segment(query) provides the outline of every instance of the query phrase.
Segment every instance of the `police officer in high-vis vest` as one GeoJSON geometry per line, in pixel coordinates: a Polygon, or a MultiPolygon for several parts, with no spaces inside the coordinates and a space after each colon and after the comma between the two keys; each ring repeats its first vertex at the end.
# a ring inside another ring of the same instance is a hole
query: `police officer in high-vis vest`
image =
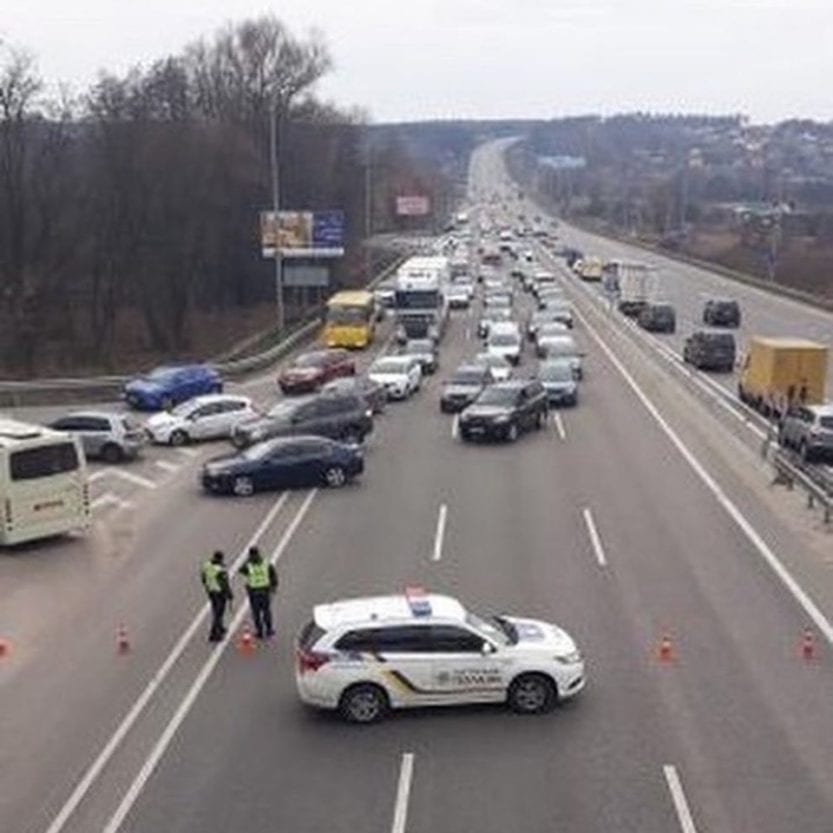
{"type": "Polygon", "coordinates": [[[270,637],[274,635],[271,607],[271,596],[276,592],[278,585],[277,573],[274,566],[265,562],[258,548],[254,546],[249,549],[247,560],[240,569],[240,574],[244,577],[257,638],[261,639],[270,637]]]}
{"type": "Polygon", "coordinates": [[[223,622],[227,603],[233,601],[233,596],[224,562],[224,554],[220,551],[216,551],[211,558],[202,565],[201,572],[201,579],[211,604],[212,618],[209,641],[214,642],[221,641],[227,632],[223,622]]]}

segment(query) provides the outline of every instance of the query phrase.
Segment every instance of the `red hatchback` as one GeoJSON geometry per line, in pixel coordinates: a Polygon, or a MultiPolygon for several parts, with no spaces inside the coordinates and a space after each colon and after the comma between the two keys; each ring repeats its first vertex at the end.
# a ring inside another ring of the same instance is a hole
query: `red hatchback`
{"type": "Polygon", "coordinates": [[[282,370],[278,378],[278,385],[284,394],[308,393],[313,392],[327,382],[335,378],[356,375],[355,361],[345,349],[331,349],[301,354],[288,366],[282,370]]]}

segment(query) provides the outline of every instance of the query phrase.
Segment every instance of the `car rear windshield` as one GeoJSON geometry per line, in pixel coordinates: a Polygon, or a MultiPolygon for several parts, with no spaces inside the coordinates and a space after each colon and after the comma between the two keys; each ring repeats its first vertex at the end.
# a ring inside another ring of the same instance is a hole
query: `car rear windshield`
{"type": "Polygon", "coordinates": [[[486,387],[477,400],[478,404],[492,405],[509,406],[514,405],[517,395],[515,388],[486,387]]]}
{"type": "Polygon", "coordinates": [[[517,345],[519,341],[519,337],[515,334],[509,333],[502,334],[498,333],[491,336],[488,342],[492,345],[501,346],[512,346],[517,345]]]}
{"type": "Polygon", "coordinates": [[[10,474],[13,481],[31,480],[73,471],[79,469],[79,462],[74,443],[68,442],[46,445],[12,452],[10,456],[10,474]]]}
{"type": "Polygon", "coordinates": [[[314,620],[310,620],[303,628],[300,633],[298,640],[299,647],[306,649],[311,649],[320,639],[326,632],[316,624],[314,620]]]}
{"type": "Polygon", "coordinates": [[[405,346],[405,352],[415,354],[429,353],[433,352],[433,342],[429,339],[421,339],[417,340],[412,340],[407,342],[405,346]]]}
{"type": "Polygon", "coordinates": [[[473,370],[470,371],[459,371],[453,374],[450,380],[452,384],[469,385],[478,385],[483,383],[483,373],[473,370]]]}
{"type": "Polygon", "coordinates": [[[294,361],[294,366],[303,368],[320,366],[324,360],[324,356],[320,353],[311,353],[309,354],[301,355],[294,361]]]}
{"type": "Polygon", "coordinates": [[[541,365],[539,369],[539,376],[542,380],[554,382],[564,382],[573,380],[573,371],[568,363],[546,363],[541,365]]]}
{"type": "Polygon", "coordinates": [[[735,343],[734,338],[731,334],[717,333],[707,333],[705,337],[708,343],[715,346],[719,346],[725,348],[734,348],[735,343]]]}

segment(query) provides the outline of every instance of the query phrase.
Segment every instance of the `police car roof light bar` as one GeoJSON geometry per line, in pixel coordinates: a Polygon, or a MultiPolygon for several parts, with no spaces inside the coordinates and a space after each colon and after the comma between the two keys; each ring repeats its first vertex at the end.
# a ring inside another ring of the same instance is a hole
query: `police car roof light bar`
{"type": "Polygon", "coordinates": [[[420,586],[406,586],[405,591],[405,596],[411,611],[414,616],[430,616],[433,612],[425,588],[420,586]]]}

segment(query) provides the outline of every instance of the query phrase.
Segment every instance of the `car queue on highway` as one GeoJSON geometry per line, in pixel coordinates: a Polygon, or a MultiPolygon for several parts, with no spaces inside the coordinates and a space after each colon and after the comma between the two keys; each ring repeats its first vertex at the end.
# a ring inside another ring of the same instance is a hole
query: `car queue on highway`
{"type": "MultiPolygon", "coordinates": [[[[757,560],[751,525],[796,563],[804,538],[780,532],[779,513],[743,495],[744,527],[732,520],[738,488],[707,456],[723,488],[718,500],[652,421],[620,366],[641,381],[645,369],[603,325],[572,279],[542,249],[561,245],[549,219],[518,236],[513,213],[480,204],[468,228],[444,239],[450,261],[465,257],[468,271],[450,280],[448,325],[440,338],[393,339],[397,299],[367,346],[310,345],[257,384],[196,393],[153,415],[107,411],[126,431],[141,433],[139,455],[191,460],[138,525],[127,531],[104,522],[84,549],[71,541],[75,572],[124,567],[91,617],[87,598],[72,638],[50,647],[67,714],[79,715],[77,733],[48,704],[55,695],[36,678],[12,709],[14,734],[56,754],[31,756],[18,767],[37,774],[32,830],[46,830],[55,818],[68,832],[218,829],[390,829],[391,803],[408,811],[407,829],[676,829],[675,808],[685,788],[697,829],[742,829],[823,831],[830,788],[811,774],[826,772],[825,661],[805,664],[793,645],[807,618],[757,560]],[[228,639],[206,650],[194,568],[220,542],[229,554],[257,543],[281,572],[274,641],[237,653],[245,610],[234,611],[228,639]],[[212,439],[174,433],[196,423],[191,410],[230,396],[248,400],[212,439]],[[137,647],[115,659],[90,635],[90,617],[113,625],[124,615],[137,647]],[[262,454],[295,444],[298,479],[256,483],[262,454]],[[356,724],[374,723],[399,708],[465,704],[475,708],[391,719],[371,731],[350,732],[317,711],[325,708],[356,724]],[[519,720],[515,714],[555,713],[545,720],[519,720]],[[85,679],[68,686],[73,661],[85,679]],[[125,615],[125,600],[134,591],[139,602],[125,615]],[[214,500],[212,484],[234,497],[214,500]]],[[[687,444],[693,440],[681,412],[692,403],[670,383],[646,389],[687,444]]],[[[93,471],[142,472],[129,459],[93,471]]],[[[41,562],[52,570],[62,549],[45,547],[41,562]]],[[[341,307],[343,319],[367,318],[341,307]]]]}

